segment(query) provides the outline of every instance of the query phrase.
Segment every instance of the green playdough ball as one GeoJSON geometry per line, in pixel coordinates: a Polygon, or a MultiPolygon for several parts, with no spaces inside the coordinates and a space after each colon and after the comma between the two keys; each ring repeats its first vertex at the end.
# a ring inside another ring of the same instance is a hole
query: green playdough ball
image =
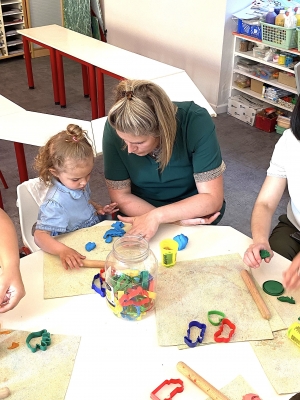
{"type": "Polygon", "coordinates": [[[270,253],[266,250],[260,250],[260,257],[263,259],[270,257],[270,253]]]}

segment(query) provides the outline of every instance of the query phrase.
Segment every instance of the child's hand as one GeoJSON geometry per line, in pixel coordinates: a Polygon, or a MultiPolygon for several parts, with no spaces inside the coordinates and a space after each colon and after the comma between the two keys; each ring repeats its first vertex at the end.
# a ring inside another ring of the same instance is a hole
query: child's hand
{"type": "Polygon", "coordinates": [[[119,211],[118,204],[118,203],[113,202],[115,203],[108,204],[110,205],[106,205],[103,207],[103,211],[102,214],[112,214],[118,211],[119,211]]]}
{"type": "Polygon", "coordinates": [[[83,266],[82,260],[86,258],[86,257],[82,255],[78,252],[70,247],[64,246],[64,249],[59,254],[63,267],[67,270],[68,269],[78,269],[83,266]]]}
{"type": "Polygon", "coordinates": [[[10,310],[14,308],[25,295],[25,291],[21,276],[19,270],[11,274],[2,273],[0,280],[0,314],[10,310]]]}
{"type": "Polygon", "coordinates": [[[96,210],[97,214],[103,215],[107,214],[111,214],[118,211],[119,210],[118,205],[117,203],[112,203],[108,205],[102,206],[91,200],[88,202],[93,205],[96,210]]]}

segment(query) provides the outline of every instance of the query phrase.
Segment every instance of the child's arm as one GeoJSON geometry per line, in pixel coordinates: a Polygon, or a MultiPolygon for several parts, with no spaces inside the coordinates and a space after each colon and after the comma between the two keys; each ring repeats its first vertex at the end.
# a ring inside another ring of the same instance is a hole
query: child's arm
{"type": "Polygon", "coordinates": [[[34,237],[35,243],[44,251],[51,254],[59,256],[61,260],[63,267],[66,269],[71,268],[69,269],[79,268],[83,266],[82,260],[86,258],[75,250],[57,241],[54,237],[50,236],[50,232],[41,230],[35,230],[34,237]]]}
{"type": "Polygon", "coordinates": [[[97,214],[105,215],[106,214],[112,214],[118,211],[119,211],[118,204],[119,203],[111,203],[108,205],[103,206],[91,200],[88,202],[93,205],[96,210],[97,214]]]}
{"type": "Polygon", "coordinates": [[[17,235],[13,223],[5,212],[0,208],[0,266],[1,266],[0,273],[0,313],[3,313],[14,308],[25,295],[25,291],[20,272],[19,266],[20,262],[17,235]]]}

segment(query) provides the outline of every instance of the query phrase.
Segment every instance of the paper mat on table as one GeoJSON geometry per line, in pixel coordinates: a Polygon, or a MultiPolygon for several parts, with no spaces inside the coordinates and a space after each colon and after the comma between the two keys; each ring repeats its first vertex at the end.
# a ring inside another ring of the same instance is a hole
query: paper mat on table
{"type": "MultiPolygon", "coordinates": [[[[95,293],[91,288],[93,277],[100,271],[96,268],[84,268],[69,270],[63,268],[59,257],[44,252],[44,298],[53,298],[95,293]]],[[[112,227],[109,225],[95,225],[95,226],[78,230],[67,234],[60,235],[56,237],[58,241],[76,250],[90,260],[105,260],[107,256],[112,249],[114,241],[118,238],[114,237],[112,243],[106,243],[103,238],[106,231],[112,227]],[[85,245],[89,242],[96,242],[96,248],[90,252],[85,250],[85,245]]],[[[132,225],[128,224],[123,228],[126,232],[132,225]]]]}
{"type": "MultiPolygon", "coordinates": [[[[26,338],[32,332],[18,331],[17,330],[7,334],[0,335],[0,352],[1,364],[0,387],[7,387],[11,390],[10,400],[35,400],[39,399],[48,400],[64,400],[69,383],[78,349],[80,341],[80,337],[76,336],[71,336],[51,334],[51,342],[46,351],[38,350],[33,354],[26,344],[26,338]],[[12,341],[20,344],[14,349],[7,349],[12,345],[12,341]]],[[[41,337],[33,340],[29,343],[34,347],[35,343],[41,343],[41,337]]]]}
{"type": "Polygon", "coordinates": [[[219,328],[208,323],[207,312],[213,310],[222,311],[228,319],[236,325],[236,331],[230,342],[266,339],[272,339],[273,336],[269,321],[263,319],[240,274],[241,270],[247,268],[238,253],[200,259],[177,262],[175,266],[170,268],[159,267],[157,286],[156,315],[158,342],[160,346],[184,345],[184,339],[186,335],[189,323],[194,320],[207,325],[203,343],[215,343],[214,334],[219,328]]]}
{"type": "MultiPolygon", "coordinates": [[[[246,394],[250,394],[251,393],[259,395],[259,394],[255,392],[242,376],[238,376],[232,381],[227,385],[220,390],[220,392],[226,396],[231,400],[241,400],[246,394]]],[[[211,397],[209,397],[204,400],[208,400],[212,398],[211,397]]]]}
{"type": "Polygon", "coordinates": [[[298,392],[300,391],[300,382],[299,378],[300,374],[300,348],[293,343],[287,336],[287,329],[274,333],[274,339],[270,340],[254,341],[250,343],[270,382],[278,394],[288,394],[298,392]]]}

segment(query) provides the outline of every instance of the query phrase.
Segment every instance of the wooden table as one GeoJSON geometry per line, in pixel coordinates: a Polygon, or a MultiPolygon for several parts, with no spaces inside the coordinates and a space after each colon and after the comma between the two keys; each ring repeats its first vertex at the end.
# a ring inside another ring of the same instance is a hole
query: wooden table
{"type": "MultiPolygon", "coordinates": [[[[122,400],[149,399],[151,392],[166,379],[177,378],[183,379],[185,388],[178,396],[179,400],[206,399],[206,395],[177,371],[176,366],[177,361],[183,361],[219,390],[241,374],[263,400],[288,400],[292,395],[276,395],[249,343],[244,342],[225,344],[213,344],[180,351],[175,347],[158,347],[156,336],[155,313],[140,321],[130,322],[116,318],[106,305],[106,300],[95,294],[43,300],[43,252],[39,251],[20,260],[22,273],[27,294],[16,308],[0,317],[3,329],[16,329],[28,331],[37,331],[45,328],[51,333],[77,335],[81,335],[81,342],[65,400],[74,400],[104,398],[122,398],[122,400]]],[[[250,238],[230,227],[209,226],[183,227],[172,225],[162,225],[156,235],[150,242],[150,247],[159,259],[159,243],[162,239],[182,233],[189,237],[188,247],[182,252],[178,252],[178,260],[207,257],[225,254],[239,253],[242,257],[245,250],[251,242],[250,238]]],[[[281,280],[282,271],[289,265],[289,261],[276,254],[270,264],[252,272],[260,284],[269,278],[281,280]]],[[[109,220],[100,224],[110,225],[109,220]]]]}

